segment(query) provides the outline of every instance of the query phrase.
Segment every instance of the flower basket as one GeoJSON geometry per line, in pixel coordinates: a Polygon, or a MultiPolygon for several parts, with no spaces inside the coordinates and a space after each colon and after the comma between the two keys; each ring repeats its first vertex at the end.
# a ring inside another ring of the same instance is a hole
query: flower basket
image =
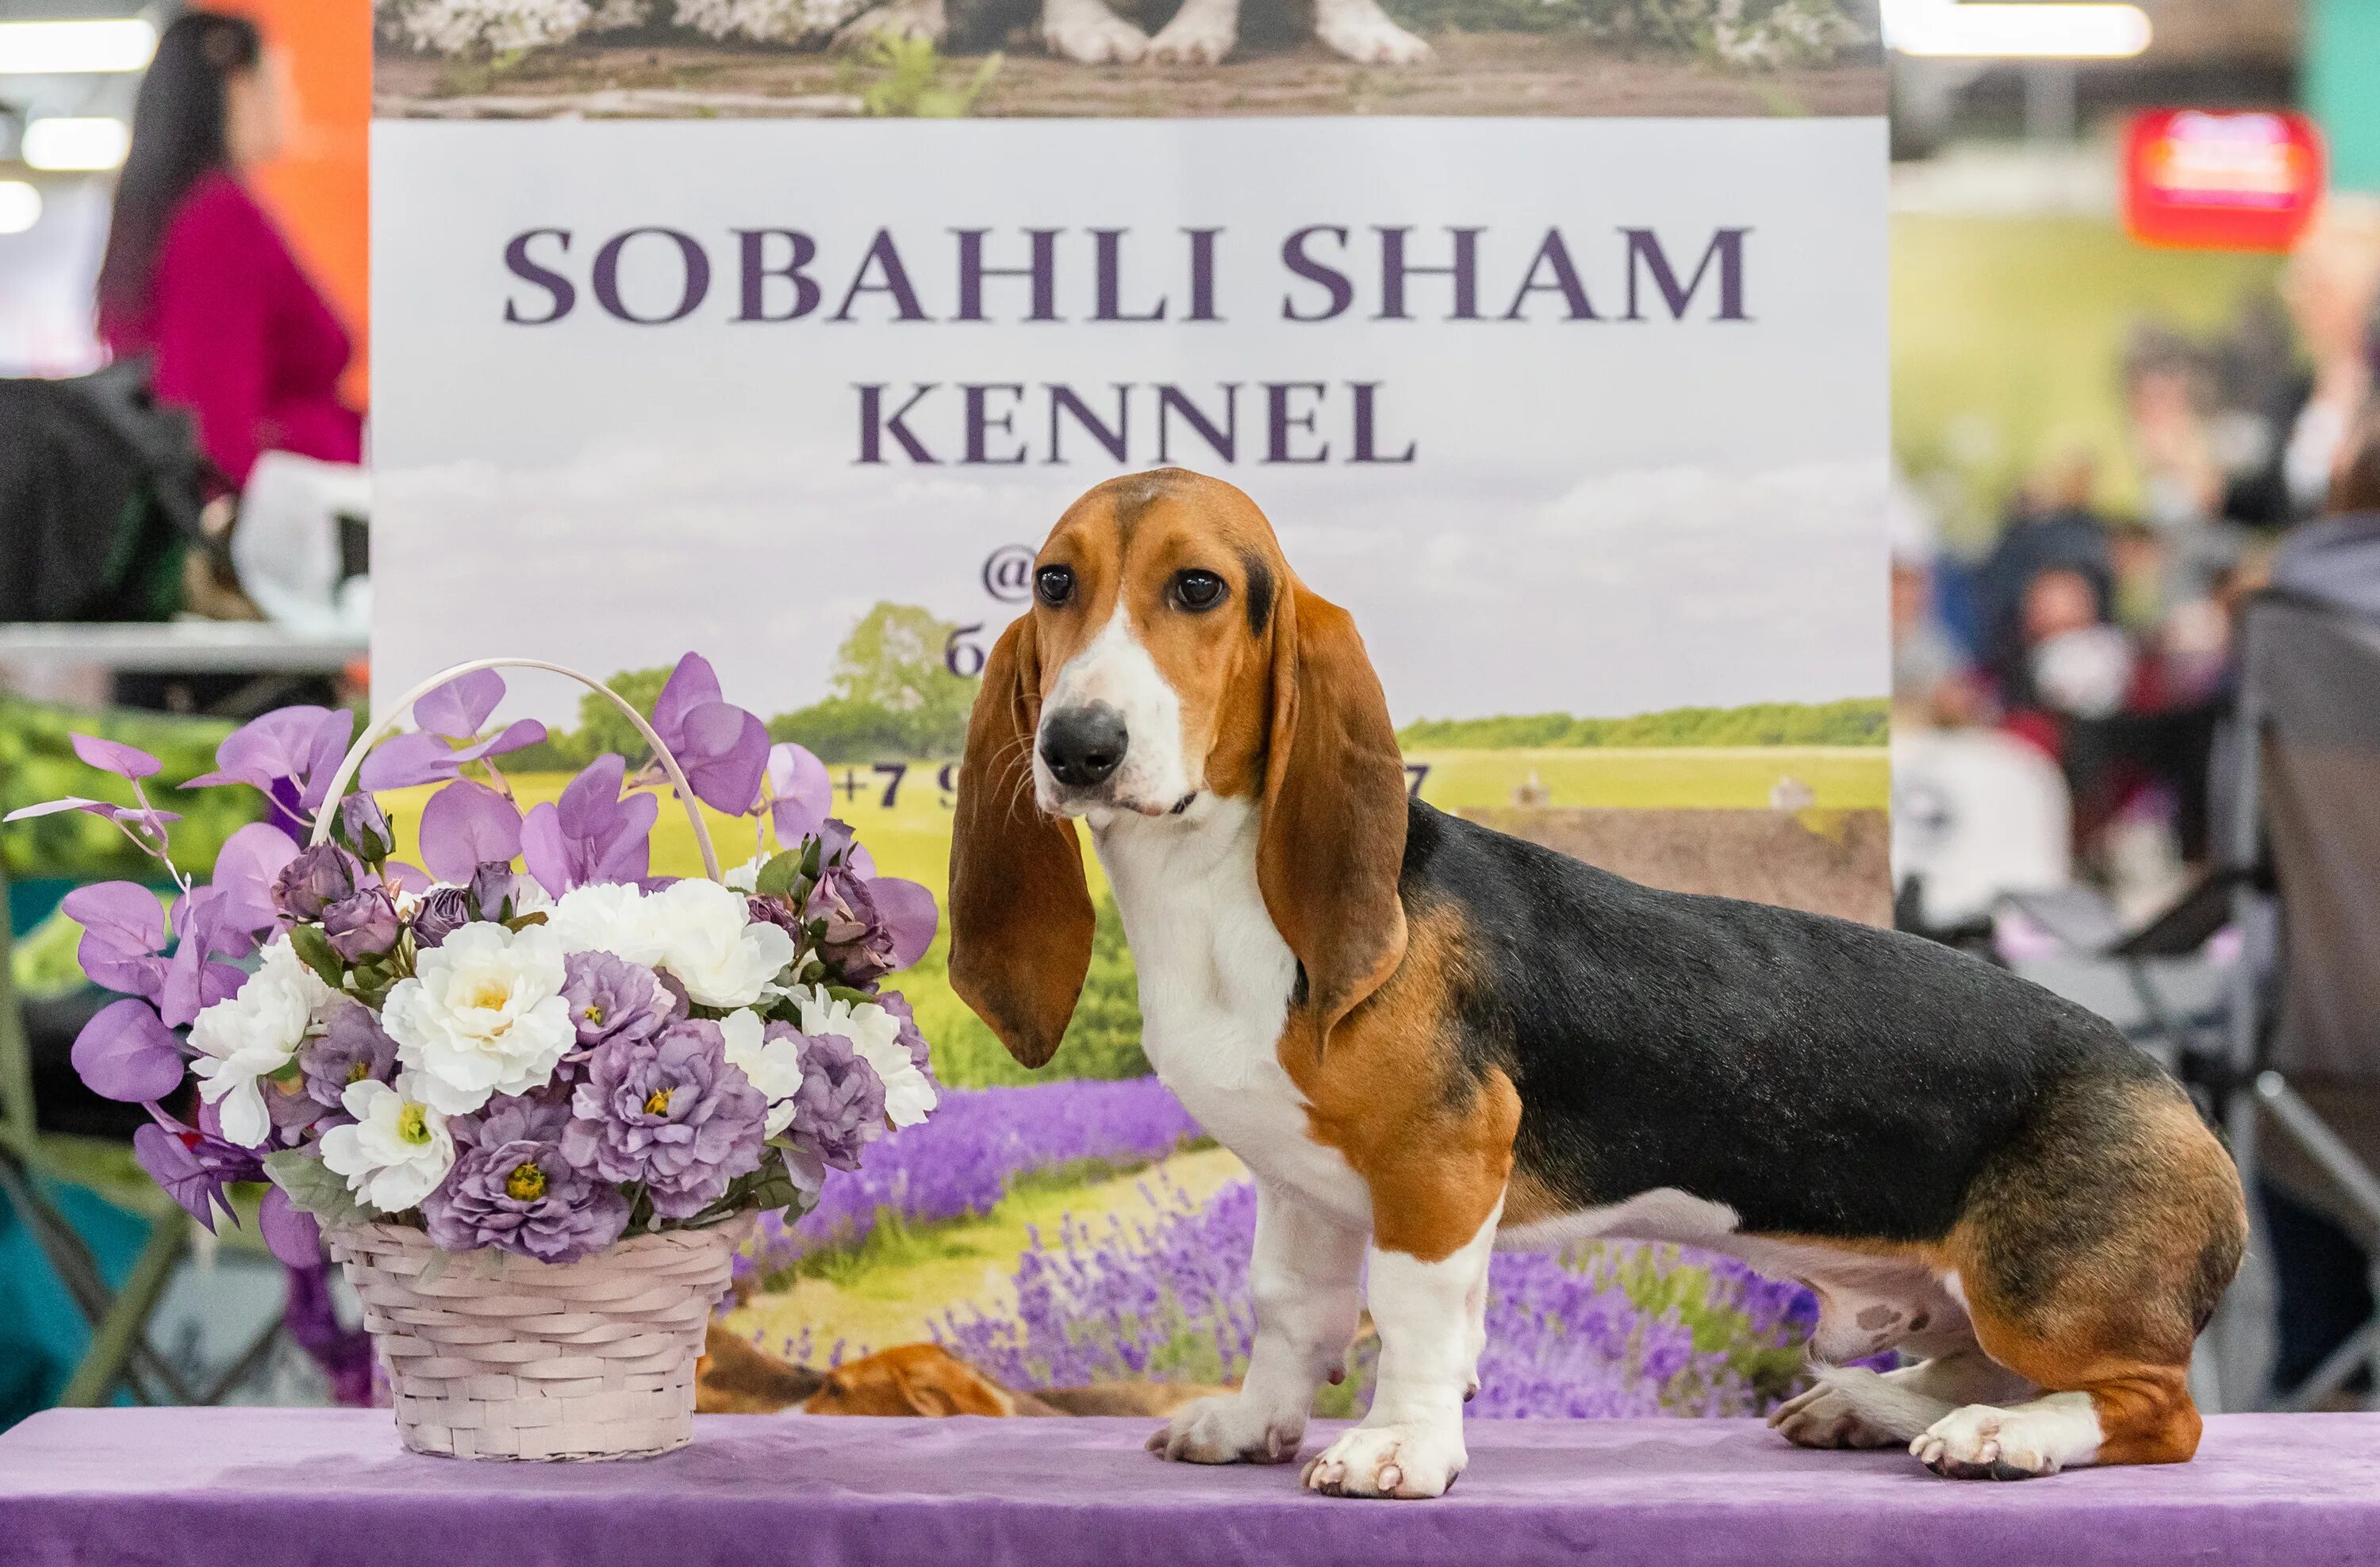
{"type": "Polygon", "coordinates": [[[644,1235],[569,1264],[546,1264],[501,1252],[496,1269],[452,1266],[421,1232],[387,1222],[332,1228],[329,1247],[363,1303],[366,1325],[390,1377],[399,1437],[410,1451],[443,1456],[491,1459],[586,1460],[653,1455],[690,1440],[697,1364],[711,1309],[729,1285],[732,1253],[743,1233],[741,1224],[644,1235]]]}
{"type": "Polygon", "coordinates": [[[149,1108],[134,1148],[141,1166],[204,1225],[231,1213],[226,1184],[270,1179],[260,1219],[266,1242],[292,1268],[320,1268],[324,1239],[365,1303],[366,1325],[392,1379],[401,1440],[415,1452],[480,1459],[596,1459],[662,1453],[690,1439],[696,1358],[755,1215],[815,1205],[828,1169],[856,1170],[863,1147],[935,1109],[928,1048],[903,997],[881,983],[926,953],[939,918],[928,888],[879,872],[846,824],[831,820],[825,767],[722,698],[709,663],[688,653],[644,714],[600,682],[559,665],[504,658],[460,665],[422,683],[350,747],[351,714],[301,707],[272,711],[223,742],[216,771],[186,786],[240,784],[265,791],[273,817],[234,833],[203,885],[173,864],[168,823],[140,786],[160,764],[129,747],[77,735],[78,754],[129,788],[133,806],[74,797],[10,815],[80,809],[113,822],[171,871],[179,893],[169,908],[131,882],[80,889],[67,899],[87,973],[124,993],[77,1039],[74,1065],[94,1092],[149,1108]],[[492,761],[548,737],[535,720],[489,728],[504,686],[496,666],[541,668],[579,681],[629,721],[651,761],[598,755],[553,798],[529,804],[492,761]],[[683,805],[706,875],[680,881],[650,874],[649,836],[661,806],[649,785],[683,805]],[[421,808],[413,867],[372,791],[440,784],[421,808]],[[698,803],[748,824],[753,858],[725,872],[698,803]],[[420,727],[391,737],[408,711],[420,727]]]}

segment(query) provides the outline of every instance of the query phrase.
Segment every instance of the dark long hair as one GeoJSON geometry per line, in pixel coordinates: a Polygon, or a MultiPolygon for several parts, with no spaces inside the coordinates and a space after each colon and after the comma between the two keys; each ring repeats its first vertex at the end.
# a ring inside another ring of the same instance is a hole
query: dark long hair
{"type": "Polygon", "coordinates": [[[129,152],[115,191],[112,222],[97,284],[101,314],[131,321],[143,315],[154,266],[167,225],[183,197],[206,173],[226,167],[227,80],[235,74],[259,67],[263,42],[256,24],[243,18],[201,10],[186,11],[165,29],[137,96],[129,152]]]}

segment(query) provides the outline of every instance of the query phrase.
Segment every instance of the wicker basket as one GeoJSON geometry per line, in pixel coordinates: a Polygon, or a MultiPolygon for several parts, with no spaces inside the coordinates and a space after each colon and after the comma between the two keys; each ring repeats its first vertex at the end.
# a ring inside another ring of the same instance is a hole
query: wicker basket
{"type": "MultiPolygon", "coordinates": [[[[363,1301],[366,1323],[391,1379],[400,1438],[414,1452],[466,1458],[586,1460],[652,1455],[686,1445],[691,1437],[696,1367],[712,1308],[730,1284],[732,1250],[748,1231],[748,1220],[735,1220],[714,1227],[638,1236],[571,1264],[551,1265],[496,1250],[443,1258],[421,1231],[384,1222],[334,1227],[326,1234],[333,1255],[363,1301]]],[[[569,676],[612,700],[651,747],[684,804],[708,877],[722,880],[715,848],[681,766],[642,715],[602,683],[574,669],[540,661],[497,658],[453,666],[423,681],[356,740],[326,794],[340,799],[366,754],[419,698],[460,674],[492,667],[534,668],[569,676]]],[[[311,842],[326,842],[334,813],[322,811],[311,842]]]]}
{"type": "Polygon", "coordinates": [[[574,1263],[553,1266],[504,1252],[492,1275],[477,1256],[451,1258],[442,1274],[422,1279],[437,1250],[421,1231],[376,1222],[330,1230],[329,1247],[363,1302],[366,1325],[389,1374],[400,1439],[413,1452],[465,1458],[581,1460],[651,1455],[684,1446],[691,1437],[696,1365],[712,1308],[730,1284],[732,1252],[746,1228],[741,1223],[639,1236],[574,1263]]]}

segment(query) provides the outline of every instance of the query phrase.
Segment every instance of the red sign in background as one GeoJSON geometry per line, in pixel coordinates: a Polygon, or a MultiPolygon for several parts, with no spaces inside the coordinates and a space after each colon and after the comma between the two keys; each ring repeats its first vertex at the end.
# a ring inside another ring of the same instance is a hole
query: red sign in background
{"type": "Polygon", "coordinates": [[[2127,136],[2124,164],[2124,200],[2127,227],[2136,241],[2157,246],[2266,251],[2287,250],[2311,222],[2323,193],[2326,168],[2319,132],[2311,121],[2299,114],[2166,109],[2136,115],[2127,136]]]}

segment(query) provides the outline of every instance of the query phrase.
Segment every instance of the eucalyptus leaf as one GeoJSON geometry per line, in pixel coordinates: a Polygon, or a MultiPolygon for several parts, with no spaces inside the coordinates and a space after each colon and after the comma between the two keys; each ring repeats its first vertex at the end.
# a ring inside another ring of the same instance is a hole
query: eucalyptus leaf
{"type": "Polygon", "coordinates": [[[804,876],[804,856],[800,851],[787,850],[779,853],[767,861],[757,873],[755,888],[757,895],[790,898],[794,887],[804,876]]]}
{"type": "Polygon", "coordinates": [[[290,932],[290,943],[296,954],[334,990],[344,990],[345,966],[319,925],[306,924],[294,927],[290,932]]]}
{"type": "Polygon", "coordinates": [[[378,1216],[355,1197],[343,1177],[333,1172],[310,1149],[294,1148],[269,1153],[262,1161],[269,1178],[286,1195],[293,1205],[330,1224],[367,1221],[378,1216]]]}

